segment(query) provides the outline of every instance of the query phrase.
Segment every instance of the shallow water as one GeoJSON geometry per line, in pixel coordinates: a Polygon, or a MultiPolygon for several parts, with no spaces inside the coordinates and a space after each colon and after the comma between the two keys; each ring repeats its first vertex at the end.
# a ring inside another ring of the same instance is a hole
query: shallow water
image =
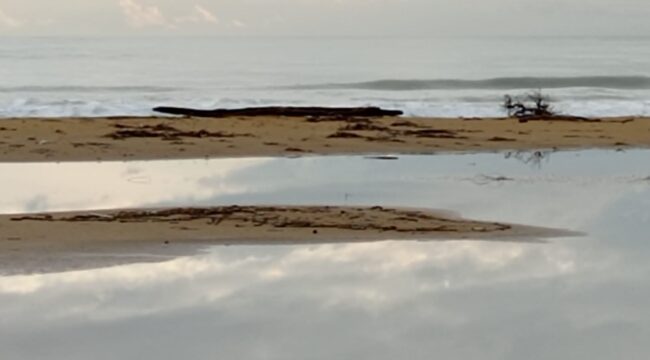
{"type": "Polygon", "coordinates": [[[163,161],[73,163],[0,163],[0,198],[0,214],[51,211],[91,210],[134,207],[276,204],[299,205],[375,205],[421,207],[456,211],[466,216],[567,228],[579,226],[576,215],[561,210],[566,206],[580,207],[586,203],[597,204],[630,193],[646,191],[650,182],[650,169],[647,164],[650,151],[640,150],[622,152],[606,151],[497,153],[489,154],[456,154],[429,156],[388,156],[386,160],[369,157],[344,156],[289,158],[257,158],[163,161]],[[508,207],[495,205],[500,202],[508,207]]]}
{"type": "Polygon", "coordinates": [[[350,356],[381,359],[410,358],[513,359],[571,358],[576,359],[645,359],[650,350],[650,292],[649,279],[650,187],[649,151],[590,151],[540,154],[532,163],[528,153],[510,157],[503,154],[408,156],[391,161],[352,157],[76,164],[0,164],[1,212],[31,211],[130,206],[250,204],[254,203],[394,205],[448,209],[467,217],[586,231],[585,237],[554,239],[546,244],[483,242],[397,242],[288,246],[240,246],[211,248],[204,254],[153,264],[140,264],[56,274],[0,277],[0,347],[4,358],[97,359],[131,358],[136,354],[150,358],[289,358],[330,359],[350,356]]]}

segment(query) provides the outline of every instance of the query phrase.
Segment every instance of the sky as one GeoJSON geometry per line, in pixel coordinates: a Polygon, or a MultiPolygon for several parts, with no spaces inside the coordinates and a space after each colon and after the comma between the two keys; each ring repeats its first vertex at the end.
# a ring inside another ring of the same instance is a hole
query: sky
{"type": "Polygon", "coordinates": [[[74,36],[105,35],[213,35],[346,36],[446,36],[501,35],[598,36],[650,36],[650,3],[645,0],[437,0],[57,0],[0,0],[0,35],[65,35],[74,36]]]}

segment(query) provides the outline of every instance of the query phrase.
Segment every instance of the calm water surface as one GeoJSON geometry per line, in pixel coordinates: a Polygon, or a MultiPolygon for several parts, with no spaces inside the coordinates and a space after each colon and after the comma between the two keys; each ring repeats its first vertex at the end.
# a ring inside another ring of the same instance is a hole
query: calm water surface
{"type": "Polygon", "coordinates": [[[541,244],[494,242],[390,242],[324,245],[215,247],[197,256],[182,257],[155,264],[136,264],[95,270],[0,277],[0,347],[3,359],[116,359],[154,358],[235,359],[429,358],[488,359],[645,359],[650,351],[650,262],[650,191],[648,151],[613,152],[590,151],[540,154],[510,154],[409,156],[390,161],[353,157],[112,163],[30,164],[0,164],[0,212],[109,208],[129,206],[259,204],[325,204],[413,206],[454,210],[467,217],[586,231],[585,237],[555,239],[541,244]]]}

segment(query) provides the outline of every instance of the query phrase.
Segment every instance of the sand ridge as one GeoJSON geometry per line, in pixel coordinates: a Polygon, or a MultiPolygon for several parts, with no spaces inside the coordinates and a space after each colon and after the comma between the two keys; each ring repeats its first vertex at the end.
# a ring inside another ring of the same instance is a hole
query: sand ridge
{"type": "Polygon", "coordinates": [[[531,231],[533,227],[463,219],[452,214],[440,211],[376,207],[304,206],[234,206],[112,210],[14,215],[0,215],[0,247],[5,247],[13,241],[14,245],[35,246],[43,242],[57,242],[63,245],[77,241],[107,242],[116,241],[153,241],[160,243],[175,241],[221,243],[248,241],[264,243],[282,241],[294,242],[303,241],[308,243],[339,240],[404,239],[448,239],[535,235],[548,232],[531,231]]]}
{"type": "Polygon", "coordinates": [[[0,221],[0,273],[32,271],[59,271],[72,268],[91,268],[125,263],[169,260],[177,256],[194,254],[203,247],[213,245],[272,245],[346,243],[391,240],[485,240],[496,241],[539,242],[548,237],[577,235],[571,232],[495,222],[468,220],[440,211],[400,208],[315,206],[225,206],[221,207],[195,208],[138,209],[14,215],[1,215],[0,221]]]}

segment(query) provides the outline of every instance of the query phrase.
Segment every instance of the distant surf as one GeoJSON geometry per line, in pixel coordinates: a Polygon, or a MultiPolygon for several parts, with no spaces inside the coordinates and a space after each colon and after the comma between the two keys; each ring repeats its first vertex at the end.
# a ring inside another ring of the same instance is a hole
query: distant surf
{"type": "Polygon", "coordinates": [[[75,92],[80,93],[159,93],[172,92],[180,89],[171,87],[151,86],[85,86],[66,85],[62,86],[0,86],[0,93],[60,93],[64,92],[73,93],[75,92]]]}
{"type": "Polygon", "coordinates": [[[397,91],[440,90],[498,90],[521,89],[531,89],[586,88],[597,88],[635,90],[650,89],[650,77],[642,76],[584,76],[582,77],[504,77],[476,80],[456,79],[406,80],[392,79],[361,82],[298,85],[283,87],[287,89],[304,90],[343,90],[347,89],[356,90],[397,91]]]}

